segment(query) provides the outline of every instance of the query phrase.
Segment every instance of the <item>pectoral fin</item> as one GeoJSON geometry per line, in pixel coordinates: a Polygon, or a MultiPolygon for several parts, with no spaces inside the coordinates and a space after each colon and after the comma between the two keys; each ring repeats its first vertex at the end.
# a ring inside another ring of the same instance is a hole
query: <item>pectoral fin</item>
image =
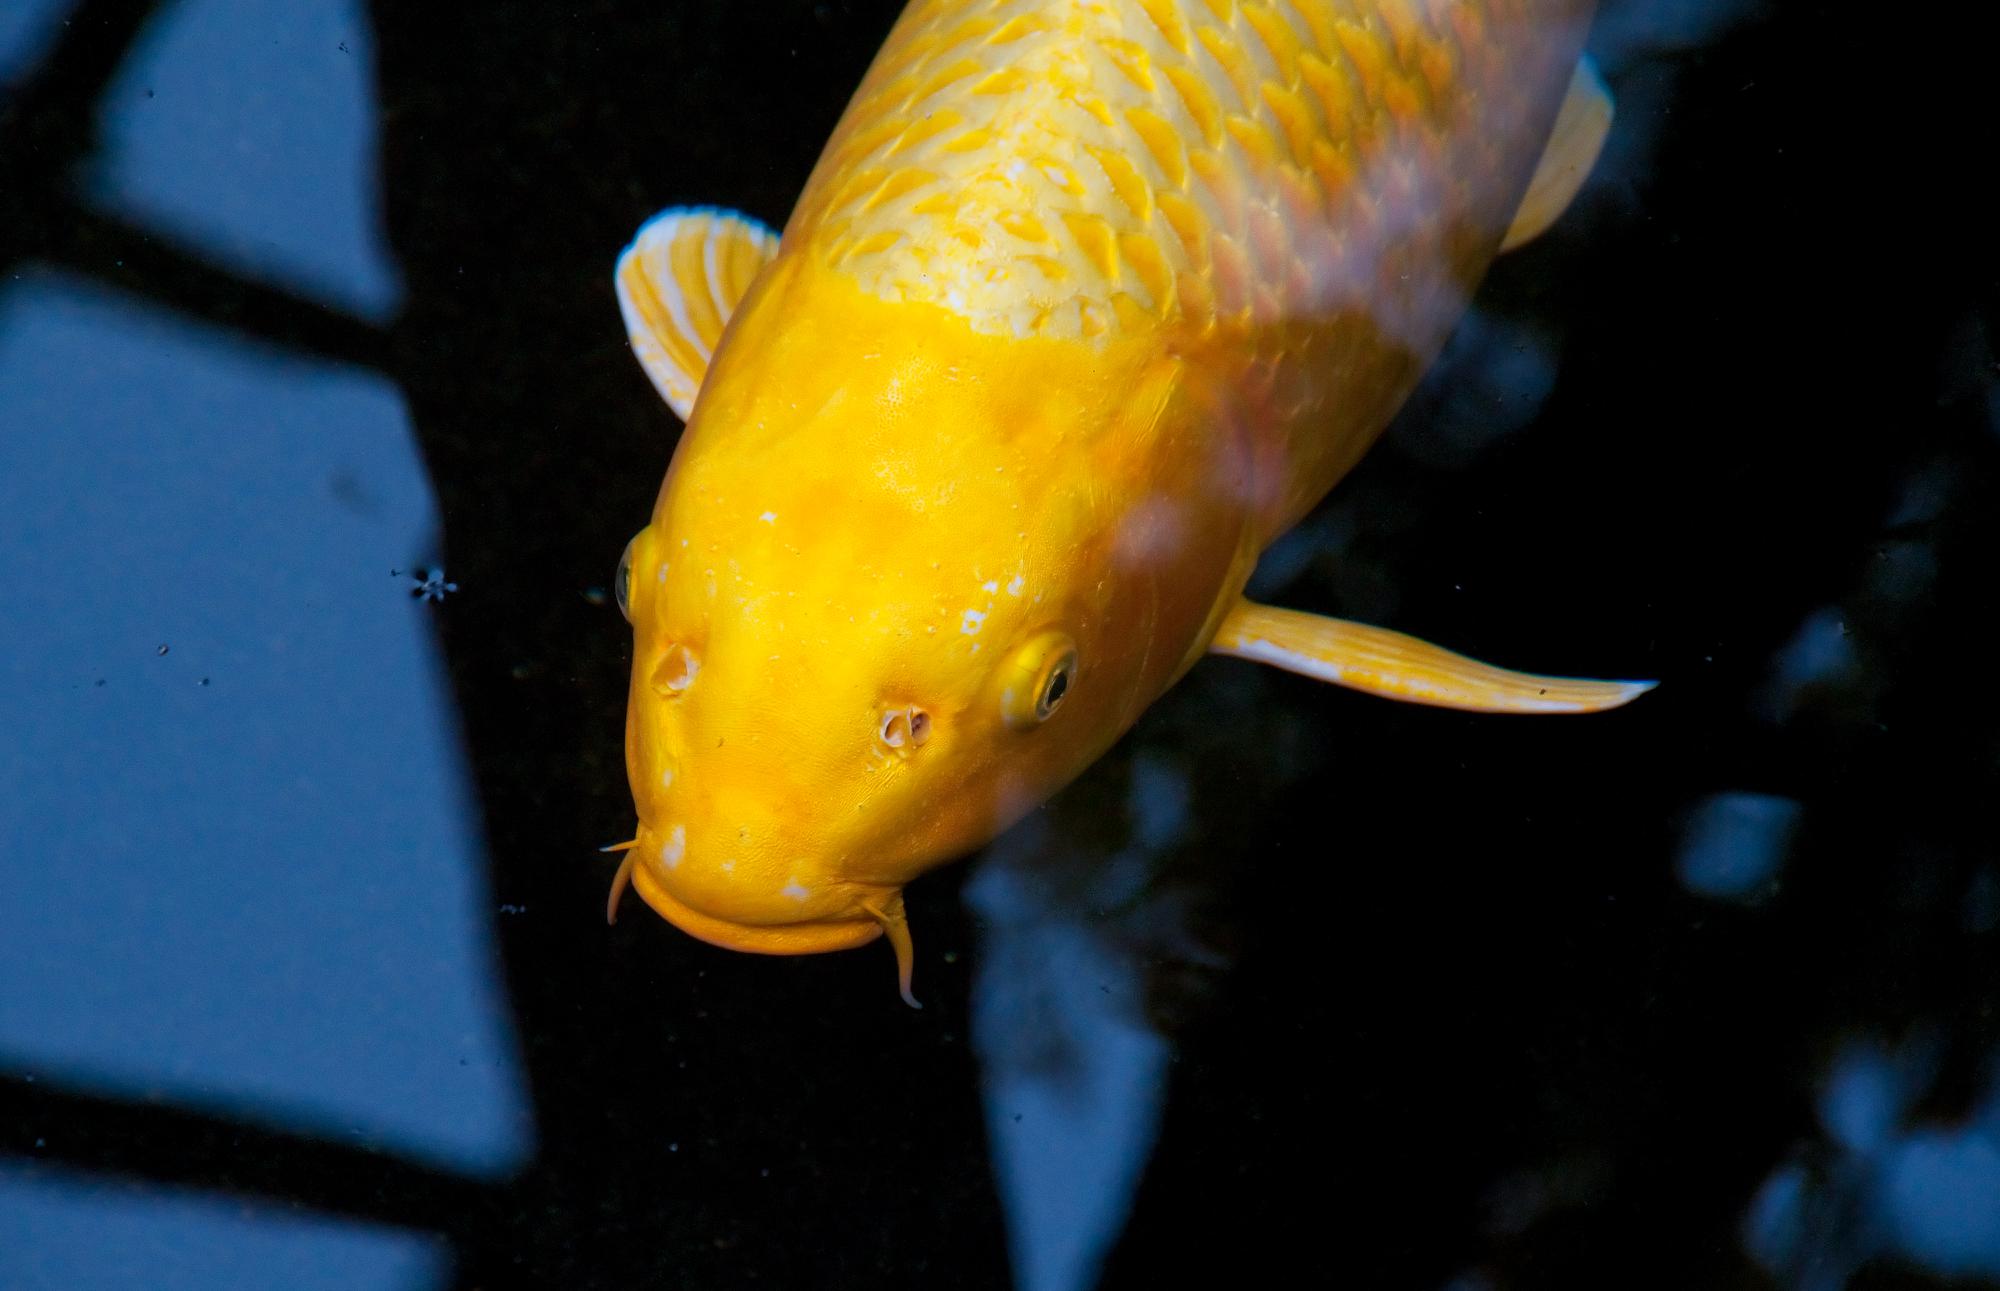
{"type": "Polygon", "coordinates": [[[778,235],[749,217],[712,209],[668,209],[647,222],[618,260],[614,281],[632,349],[660,393],[683,421],[687,420],[716,345],[733,310],[763,267],[778,253],[778,235]]]}
{"type": "Polygon", "coordinates": [[[1654,687],[1649,681],[1604,681],[1541,676],[1499,669],[1394,631],[1321,616],[1253,604],[1246,599],[1228,615],[1211,646],[1212,652],[1258,661],[1310,677],[1397,700],[1479,712],[1514,713],[1585,713],[1619,707],[1654,687]]]}
{"type": "Polygon", "coordinates": [[[1587,56],[1579,61],[1550,137],[1535,170],[1525,196],[1499,250],[1510,251],[1539,236],[1559,218],[1580,189],[1603,147],[1613,116],[1613,101],[1592,60],[1587,56]]]}

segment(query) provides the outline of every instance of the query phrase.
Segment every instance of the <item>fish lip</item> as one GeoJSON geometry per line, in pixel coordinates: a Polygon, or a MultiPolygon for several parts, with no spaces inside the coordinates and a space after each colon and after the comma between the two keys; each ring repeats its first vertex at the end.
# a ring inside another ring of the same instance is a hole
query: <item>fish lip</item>
{"type": "Polygon", "coordinates": [[[699,940],[728,949],[772,955],[802,955],[849,949],[865,945],[884,935],[882,924],[862,910],[854,920],[812,920],[797,923],[762,925],[740,923],[697,911],[670,894],[648,865],[635,866],[631,882],[644,901],[671,924],[699,940]]]}

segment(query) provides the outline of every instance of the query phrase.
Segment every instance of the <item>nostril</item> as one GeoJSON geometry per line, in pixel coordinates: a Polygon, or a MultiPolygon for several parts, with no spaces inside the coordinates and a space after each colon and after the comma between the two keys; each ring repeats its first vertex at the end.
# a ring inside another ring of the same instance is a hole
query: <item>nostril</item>
{"type": "Polygon", "coordinates": [[[656,691],[667,697],[678,696],[690,686],[699,670],[699,661],[685,645],[675,644],[668,649],[653,674],[653,685],[656,691]]]}
{"type": "Polygon", "coordinates": [[[924,744],[929,737],[932,719],[926,711],[916,706],[893,708],[883,714],[878,733],[880,741],[890,748],[906,754],[911,750],[924,744]]]}

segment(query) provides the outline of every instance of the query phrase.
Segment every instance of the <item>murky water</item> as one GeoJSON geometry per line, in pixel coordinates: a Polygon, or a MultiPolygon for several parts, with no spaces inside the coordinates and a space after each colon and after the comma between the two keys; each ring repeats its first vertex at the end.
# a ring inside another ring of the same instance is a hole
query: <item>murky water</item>
{"type": "Polygon", "coordinates": [[[606,593],[621,546],[647,515],[678,427],[629,356],[610,285],[611,258],[655,209],[706,201],[781,221],[898,6],[894,2],[503,6],[469,19],[415,4],[14,0],[0,20],[0,1286],[23,1287],[1143,1286],[1291,1271],[1354,1286],[1843,1288],[2000,1282],[2000,710],[1989,677],[2000,415],[1990,224],[1967,122],[1943,96],[1979,81],[1970,40],[1889,36],[1857,11],[1778,1],[1609,5],[1591,39],[1619,107],[1606,157],[1550,235],[1497,264],[1442,360],[1379,447],[1259,569],[1259,598],[1394,626],[1506,664],[1662,680],[1657,693],[1604,718],[1538,722],[1397,706],[1232,660],[1206,660],[1085,778],[979,856],[910,888],[924,1012],[896,1001],[886,949],[773,960],[703,946],[637,907],[606,929],[607,843],[632,827],[621,745],[631,634],[606,593]]]}

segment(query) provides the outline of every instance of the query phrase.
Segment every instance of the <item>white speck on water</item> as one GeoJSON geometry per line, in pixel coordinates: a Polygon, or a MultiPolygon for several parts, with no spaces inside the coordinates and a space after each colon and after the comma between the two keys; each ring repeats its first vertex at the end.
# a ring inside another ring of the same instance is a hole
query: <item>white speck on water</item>
{"type": "Polygon", "coordinates": [[[669,868],[675,868],[680,864],[685,852],[685,832],[683,826],[676,825],[663,843],[661,855],[662,863],[669,868]]]}
{"type": "Polygon", "coordinates": [[[961,629],[962,633],[968,635],[977,634],[981,629],[986,616],[983,612],[972,609],[968,609],[963,612],[961,629]]]}
{"type": "Polygon", "coordinates": [[[1010,596],[1019,597],[1024,589],[1024,576],[1017,574],[1008,584],[1006,590],[1010,596]]]}

